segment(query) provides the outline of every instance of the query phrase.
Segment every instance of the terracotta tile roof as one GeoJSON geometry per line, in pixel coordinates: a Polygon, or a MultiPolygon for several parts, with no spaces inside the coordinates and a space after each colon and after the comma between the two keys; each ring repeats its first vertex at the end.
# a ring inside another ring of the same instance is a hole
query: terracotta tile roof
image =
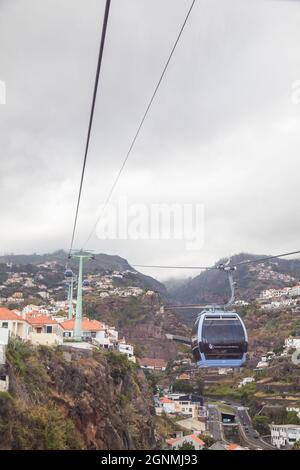
{"type": "Polygon", "coordinates": [[[166,439],[166,443],[170,445],[175,444],[175,443],[180,441],[182,439],[180,438],[176,438],[178,439],[172,438],[168,438],[170,439],[166,439]]]}
{"type": "MultiPolygon", "coordinates": [[[[105,328],[104,324],[96,320],[92,320],[86,317],[82,317],[82,330],[85,331],[100,331],[105,329],[105,328]]],[[[70,319],[72,320],[67,320],[59,324],[66,330],[74,330],[75,323],[75,319],[70,319]]]]}
{"type": "Polygon", "coordinates": [[[203,446],[205,445],[204,441],[200,439],[197,435],[193,434],[190,436],[193,441],[199,445],[203,446]]]}
{"type": "Polygon", "coordinates": [[[174,403],[174,401],[166,397],[163,397],[159,398],[159,399],[161,403],[174,403]]]}
{"type": "Polygon", "coordinates": [[[191,377],[187,374],[183,373],[179,375],[178,378],[180,380],[189,380],[190,378],[191,377]]]}
{"type": "Polygon", "coordinates": [[[167,444],[172,445],[179,443],[181,443],[183,444],[186,440],[187,442],[187,438],[191,440],[197,444],[198,445],[203,446],[206,444],[195,434],[190,434],[192,435],[185,436],[178,438],[171,438],[166,440],[167,444]]]}
{"type": "Polygon", "coordinates": [[[233,444],[229,444],[226,446],[226,450],[242,450],[242,449],[239,445],[232,443],[233,444]]]}
{"type": "Polygon", "coordinates": [[[0,320],[17,320],[22,321],[22,317],[18,316],[16,313],[12,311],[7,308],[3,307],[1,307],[0,310],[0,320]]]}
{"type": "Polygon", "coordinates": [[[40,315],[34,316],[28,315],[30,316],[26,316],[26,320],[29,324],[34,325],[42,325],[53,324],[57,324],[57,321],[46,315],[40,315]]]}
{"type": "Polygon", "coordinates": [[[161,368],[166,367],[167,364],[165,360],[157,358],[141,358],[140,360],[139,358],[139,363],[141,366],[145,366],[152,367],[161,368]]]}
{"type": "Polygon", "coordinates": [[[21,316],[21,314],[20,310],[15,309],[11,310],[18,315],[21,316]]]}

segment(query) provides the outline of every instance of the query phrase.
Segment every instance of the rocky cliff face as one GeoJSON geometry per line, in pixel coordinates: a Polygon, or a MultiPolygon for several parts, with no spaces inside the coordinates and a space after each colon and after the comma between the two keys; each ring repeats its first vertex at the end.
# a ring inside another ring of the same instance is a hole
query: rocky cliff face
{"type": "Polygon", "coordinates": [[[107,299],[91,298],[86,297],[84,307],[86,315],[96,319],[116,326],[120,337],[125,336],[126,340],[136,347],[142,357],[147,357],[162,358],[166,360],[174,359],[177,355],[178,345],[174,342],[170,341],[166,339],[166,333],[170,333],[185,336],[190,336],[190,329],[180,321],[176,315],[170,311],[160,312],[161,301],[159,295],[152,298],[145,296],[138,298],[111,298],[107,299]]]}
{"type": "Polygon", "coordinates": [[[9,346],[7,356],[9,365],[10,385],[9,393],[0,393],[0,448],[13,449],[70,449],[74,448],[99,449],[146,449],[155,448],[152,399],[143,373],[127,361],[127,357],[115,353],[87,352],[71,349],[66,350],[45,348],[34,349],[29,346],[17,342],[9,346]]]}

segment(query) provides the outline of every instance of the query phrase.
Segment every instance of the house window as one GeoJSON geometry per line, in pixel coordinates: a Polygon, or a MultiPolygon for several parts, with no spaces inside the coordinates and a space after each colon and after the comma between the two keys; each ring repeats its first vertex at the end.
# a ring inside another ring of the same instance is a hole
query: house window
{"type": "Polygon", "coordinates": [[[4,328],[8,328],[8,322],[2,322],[2,327],[4,328]]]}
{"type": "Polygon", "coordinates": [[[71,337],[71,332],[64,332],[63,335],[65,337],[71,337]]]}
{"type": "Polygon", "coordinates": [[[52,326],[47,326],[46,329],[46,333],[52,333],[52,326]]]}
{"type": "Polygon", "coordinates": [[[96,338],[96,332],[91,332],[91,336],[92,338],[96,338]]]}

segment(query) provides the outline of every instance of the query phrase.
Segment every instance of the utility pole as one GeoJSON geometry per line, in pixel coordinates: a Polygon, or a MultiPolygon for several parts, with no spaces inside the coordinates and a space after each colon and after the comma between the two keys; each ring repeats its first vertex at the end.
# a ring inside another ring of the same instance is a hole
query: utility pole
{"type": "Polygon", "coordinates": [[[82,341],[82,293],[83,271],[83,260],[89,260],[94,258],[92,254],[86,251],[84,253],[82,250],[71,254],[71,258],[79,258],[79,271],[78,275],[77,296],[76,311],[74,327],[74,341],[82,341]]]}

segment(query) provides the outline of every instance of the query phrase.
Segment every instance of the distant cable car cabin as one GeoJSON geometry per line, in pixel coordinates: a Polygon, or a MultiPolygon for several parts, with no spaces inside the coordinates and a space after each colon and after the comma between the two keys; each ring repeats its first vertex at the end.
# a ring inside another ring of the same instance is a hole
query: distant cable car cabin
{"type": "Polygon", "coordinates": [[[73,271],[70,269],[66,269],[64,274],[65,278],[72,278],[73,276],[73,271]]]}

